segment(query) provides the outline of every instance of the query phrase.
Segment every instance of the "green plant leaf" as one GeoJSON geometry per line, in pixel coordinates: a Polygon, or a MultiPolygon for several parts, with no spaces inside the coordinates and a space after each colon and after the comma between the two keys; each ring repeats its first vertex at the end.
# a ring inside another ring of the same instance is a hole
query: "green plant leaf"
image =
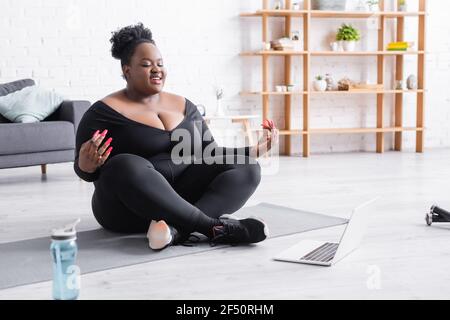
{"type": "Polygon", "coordinates": [[[336,36],[336,40],[339,41],[357,41],[361,38],[359,30],[358,30],[351,25],[343,24],[338,30],[338,32],[336,36]]]}

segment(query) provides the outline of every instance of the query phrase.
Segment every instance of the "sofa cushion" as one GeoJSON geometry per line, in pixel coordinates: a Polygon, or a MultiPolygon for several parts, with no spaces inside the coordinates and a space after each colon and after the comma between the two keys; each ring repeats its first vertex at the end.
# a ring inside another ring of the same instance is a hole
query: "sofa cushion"
{"type": "MultiPolygon", "coordinates": [[[[23,89],[23,88],[35,85],[35,84],[34,80],[30,79],[21,79],[23,80],[19,80],[12,82],[1,84],[0,85],[0,97],[19,90],[23,89]]],[[[0,123],[11,123],[11,121],[0,114],[0,123]]]]}
{"type": "Polygon", "coordinates": [[[54,121],[50,122],[46,122],[19,124],[15,123],[0,124],[0,155],[30,153],[47,151],[70,150],[75,148],[75,142],[74,127],[72,123],[64,121],[54,121]]]}
{"type": "Polygon", "coordinates": [[[30,86],[1,97],[0,98],[0,114],[11,121],[19,123],[32,123],[42,121],[54,112],[61,104],[64,100],[64,97],[52,91],[35,86],[30,86]]]}
{"type": "Polygon", "coordinates": [[[23,80],[19,80],[12,82],[1,84],[0,85],[0,96],[4,96],[14,92],[30,86],[34,86],[35,84],[34,80],[30,79],[21,79],[23,80]]]}

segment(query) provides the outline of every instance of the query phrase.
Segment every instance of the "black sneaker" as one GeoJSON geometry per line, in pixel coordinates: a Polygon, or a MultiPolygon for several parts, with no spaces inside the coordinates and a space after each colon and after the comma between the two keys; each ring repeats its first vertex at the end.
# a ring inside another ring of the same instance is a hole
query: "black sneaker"
{"type": "Polygon", "coordinates": [[[196,242],[190,239],[196,235],[193,235],[179,232],[177,229],[167,224],[165,221],[162,220],[158,222],[152,221],[148,230],[147,237],[149,241],[149,247],[154,250],[162,250],[169,246],[174,245],[182,244],[190,247],[189,242],[193,243],[196,242]]]}
{"type": "Polygon", "coordinates": [[[211,245],[220,244],[229,244],[233,245],[257,243],[263,241],[269,236],[268,227],[263,220],[254,217],[240,220],[232,218],[219,218],[222,224],[213,227],[213,236],[210,241],[211,245]]]}

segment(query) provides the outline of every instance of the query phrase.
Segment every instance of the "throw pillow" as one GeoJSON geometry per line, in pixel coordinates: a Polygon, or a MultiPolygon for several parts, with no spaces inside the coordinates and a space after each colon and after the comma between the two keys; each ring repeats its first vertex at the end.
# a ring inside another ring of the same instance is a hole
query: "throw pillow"
{"type": "Polygon", "coordinates": [[[63,96],[52,91],[46,90],[37,86],[31,86],[4,96],[0,97],[0,113],[6,118],[13,122],[22,123],[29,123],[40,122],[56,111],[64,100],[65,100],[63,96]]]}

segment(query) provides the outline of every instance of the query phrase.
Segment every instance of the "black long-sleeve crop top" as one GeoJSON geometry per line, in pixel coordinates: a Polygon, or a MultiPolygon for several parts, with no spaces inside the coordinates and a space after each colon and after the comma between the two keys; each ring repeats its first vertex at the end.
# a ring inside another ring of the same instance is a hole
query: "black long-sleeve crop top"
{"type": "MultiPolygon", "coordinates": [[[[103,131],[104,129],[108,129],[107,137],[113,137],[112,145],[113,149],[109,157],[106,162],[117,154],[128,153],[144,157],[149,160],[154,159],[171,159],[172,149],[181,141],[179,137],[180,129],[188,130],[191,141],[192,148],[189,156],[198,154],[198,148],[201,147],[201,154],[207,149],[210,155],[223,154],[236,154],[250,156],[250,146],[239,148],[235,148],[219,147],[215,141],[203,117],[198,110],[196,105],[186,98],[186,103],[185,116],[182,122],[175,128],[169,131],[147,125],[133,120],[121,114],[100,100],[93,104],[83,116],[79,125],[76,136],[76,145],[74,167],[76,174],[82,179],[88,182],[93,182],[99,179],[103,167],[99,167],[94,173],[83,172],[78,166],[79,152],[82,144],[89,140],[97,130],[103,131]],[[177,133],[176,137],[172,137],[176,131],[177,133]]],[[[179,154],[184,158],[187,155],[183,151],[179,154]]]]}

